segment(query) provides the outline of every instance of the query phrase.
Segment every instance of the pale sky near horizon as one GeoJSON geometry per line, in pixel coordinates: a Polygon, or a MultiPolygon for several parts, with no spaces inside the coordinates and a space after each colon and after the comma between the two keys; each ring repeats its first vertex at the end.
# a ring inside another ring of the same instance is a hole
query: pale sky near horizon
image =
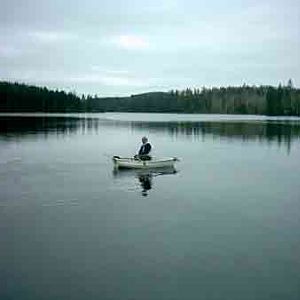
{"type": "Polygon", "coordinates": [[[125,0],[121,1],[105,0],[68,1],[64,0],[0,0],[0,80],[16,81],[67,90],[73,90],[80,94],[97,94],[101,96],[127,95],[151,91],[164,91],[189,87],[241,85],[245,83],[251,85],[271,85],[286,84],[291,77],[295,86],[300,87],[300,0],[243,0],[213,1],[191,0],[125,0]]]}

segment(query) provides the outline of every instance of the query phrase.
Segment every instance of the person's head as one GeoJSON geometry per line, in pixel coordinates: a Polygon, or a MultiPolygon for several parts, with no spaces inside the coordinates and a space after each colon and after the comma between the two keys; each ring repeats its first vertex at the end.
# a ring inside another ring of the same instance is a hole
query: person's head
{"type": "Polygon", "coordinates": [[[142,139],[142,143],[145,144],[148,142],[148,139],[145,135],[142,139]]]}

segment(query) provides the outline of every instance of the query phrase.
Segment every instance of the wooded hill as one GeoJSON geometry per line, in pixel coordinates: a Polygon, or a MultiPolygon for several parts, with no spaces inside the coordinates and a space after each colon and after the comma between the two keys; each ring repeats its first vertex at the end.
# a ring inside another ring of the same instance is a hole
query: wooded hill
{"type": "Polygon", "coordinates": [[[0,112],[109,112],[113,111],[120,112],[163,112],[186,113],[209,113],[232,114],[250,114],[300,116],[300,89],[294,88],[290,79],[286,87],[279,85],[278,87],[264,86],[257,87],[244,85],[239,87],[188,89],[180,91],[174,90],[167,92],[154,92],[135,95],[128,97],[103,97],[84,95],[80,97],[74,93],[67,93],[63,91],[54,91],[44,87],[39,87],[23,84],[0,81],[0,112]]]}

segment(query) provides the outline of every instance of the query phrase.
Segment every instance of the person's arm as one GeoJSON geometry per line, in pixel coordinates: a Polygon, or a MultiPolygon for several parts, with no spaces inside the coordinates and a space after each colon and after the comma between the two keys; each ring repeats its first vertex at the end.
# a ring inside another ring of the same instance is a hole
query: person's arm
{"type": "Polygon", "coordinates": [[[151,146],[150,143],[147,143],[144,148],[144,153],[142,154],[147,155],[149,154],[151,150],[151,146]]]}
{"type": "Polygon", "coordinates": [[[141,146],[139,150],[138,155],[142,155],[143,153],[143,146],[141,146]]]}

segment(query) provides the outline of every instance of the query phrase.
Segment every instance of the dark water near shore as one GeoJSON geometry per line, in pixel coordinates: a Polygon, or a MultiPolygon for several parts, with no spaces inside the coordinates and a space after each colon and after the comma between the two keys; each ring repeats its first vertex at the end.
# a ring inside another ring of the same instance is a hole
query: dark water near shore
{"type": "Polygon", "coordinates": [[[133,114],[41,115],[0,115],[0,299],[231,299],[300,299],[300,118],[269,118],[254,116],[222,116],[155,114],[133,114]],[[178,156],[181,160],[174,170],[154,172],[114,171],[111,159],[113,155],[129,156],[135,153],[143,135],[149,136],[156,156],[178,156]]]}

